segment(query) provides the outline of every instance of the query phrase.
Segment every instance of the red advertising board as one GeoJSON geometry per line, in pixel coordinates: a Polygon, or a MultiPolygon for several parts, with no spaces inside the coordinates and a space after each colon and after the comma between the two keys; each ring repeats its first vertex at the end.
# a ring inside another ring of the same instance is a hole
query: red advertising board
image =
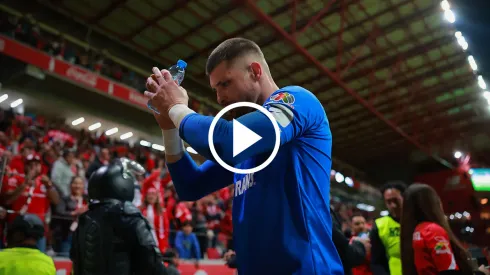
{"type": "MultiPolygon", "coordinates": [[[[194,264],[187,262],[181,262],[178,268],[182,275],[192,275],[196,274],[203,275],[234,275],[236,271],[225,266],[223,262],[219,261],[212,263],[209,261],[204,261],[199,264],[199,268],[196,268],[194,264]]],[[[71,274],[72,263],[69,259],[63,258],[54,258],[54,262],[57,270],[57,275],[66,275],[71,274]]]]}
{"type": "Polygon", "coordinates": [[[134,89],[92,72],[84,68],[56,58],[29,46],[0,34],[0,53],[1,53],[29,64],[33,65],[42,69],[47,73],[72,82],[102,94],[104,94],[137,107],[147,110],[146,105],[147,101],[143,94],[134,89]]]}

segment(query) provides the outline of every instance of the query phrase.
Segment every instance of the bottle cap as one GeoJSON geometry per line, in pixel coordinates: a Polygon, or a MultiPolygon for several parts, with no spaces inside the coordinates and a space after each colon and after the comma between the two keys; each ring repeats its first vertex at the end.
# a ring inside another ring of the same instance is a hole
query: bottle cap
{"type": "Polygon", "coordinates": [[[186,69],[187,65],[187,64],[186,62],[182,60],[178,60],[177,62],[177,66],[183,69],[186,69]]]}

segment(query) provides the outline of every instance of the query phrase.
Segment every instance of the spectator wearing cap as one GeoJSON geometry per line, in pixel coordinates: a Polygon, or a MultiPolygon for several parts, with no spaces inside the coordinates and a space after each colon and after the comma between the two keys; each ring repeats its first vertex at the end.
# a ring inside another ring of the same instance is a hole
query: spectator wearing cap
{"type": "Polygon", "coordinates": [[[51,275],[56,274],[56,269],[52,258],[39,251],[36,246],[40,239],[44,237],[44,222],[36,215],[27,214],[17,216],[9,226],[7,236],[8,248],[0,251],[0,274],[13,274],[11,275],[22,274],[51,275]]]}
{"type": "Polygon", "coordinates": [[[70,189],[70,184],[72,180],[75,175],[73,171],[72,166],[75,160],[74,153],[69,150],[64,150],[60,158],[54,162],[53,167],[51,171],[51,179],[60,192],[63,197],[69,196],[71,192],[70,189]]]}
{"type": "MultiPolygon", "coordinates": [[[[44,222],[51,203],[55,205],[59,203],[59,196],[50,179],[46,176],[41,174],[42,167],[40,162],[40,158],[37,154],[32,154],[27,156],[25,166],[25,175],[15,175],[9,178],[7,184],[2,186],[2,200],[4,204],[8,206],[13,212],[12,214],[8,215],[7,220],[9,222],[13,221],[18,214],[24,214],[28,213],[37,215],[44,222]]],[[[46,249],[46,237],[39,238],[38,247],[43,253],[46,249]]]]}
{"type": "Polygon", "coordinates": [[[181,259],[201,259],[201,254],[200,250],[199,243],[196,236],[192,231],[193,229],[191,223],[188,221],[183,224],[181,231],[177,232],[175,242],[175,246],[181,259]]]}

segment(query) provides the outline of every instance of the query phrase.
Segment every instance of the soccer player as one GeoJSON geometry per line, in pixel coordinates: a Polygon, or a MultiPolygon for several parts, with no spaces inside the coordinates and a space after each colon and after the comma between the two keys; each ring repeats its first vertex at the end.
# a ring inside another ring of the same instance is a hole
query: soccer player
{"type": "MultiPolygon", "coordinates": [[[[233,210],[234,239],[239,274],[343,274],[342,264],[332,240],[332,221],[329,204],[332,136],[323,106],[311,92],[299,86],[288,86],[280,89],[274,82],[263,54],[258,45],[248,39],[234,38],[222,42],[209,56],[206,67],[211,86],[216,92],[218,102],[224,106],[238,102],[252,102],[263,106],[274,116],[280,128],[280,148],[276,157],[265,169],[253,174],[235,174],[222,167],[213,160],[206,135],[214,117],[200,115],[189,109],[187,92],[173,81],[169,72],[153,68],[154,77],[148,77],[146,95],[161,115],[154,114],[163,132],[167,163],[179,198],[183,200],[197,200],[230,184],[235,183],[233,210]],[[210,160],[198,167],[185,151],[181,139],[185,140],[198,152],[210,160]]],[[[262,163],[272,152],[275,138],[272,124],[266,115],[254,110],[235,119],[264,139],[234,157],[229,153],[233,151],[233,122],[220,119],[214,131],[214,145],[224,162],[241,169],[252,168],[262,163]]]]}

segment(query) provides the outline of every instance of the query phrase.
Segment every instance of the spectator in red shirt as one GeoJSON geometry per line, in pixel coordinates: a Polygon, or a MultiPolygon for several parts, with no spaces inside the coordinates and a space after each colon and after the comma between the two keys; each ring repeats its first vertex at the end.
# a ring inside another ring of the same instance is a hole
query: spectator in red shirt
{"type": "Polygon", "coordinates": [[[18,173],[19,174],[23,174],[25,173],[24,168],[25,167],[24,163],[27,156],[33,153],[32,149],[25,146],[20,149],[20,155],[13,156],[10,162],[9,166],[11,170],[14,174],[18,173]]]}
{"type": "Polygon", "coordinates": [[[146,217],[152,228],[152,232],[161,252],[164,253],[169,246],[169,233],[170,229],[168,217],[164,208],[161,206],[157,192],[156,188],[148,188],[144,201],[141,207],[142,214],[146,217]]]}
{"type": "MultiPolygon", "coordinates": [[[[49,209],[51,203],[55,205],[59,203],[59,196],[52,183],[47,176],[41,174],[42,167],[40,161],[40,156],[33,154],[26,157],[25,169],[26,175],[24,176],[19,175],[9,178],[7,186],[2,186],[2,193],[5,194],[3,200],[10,208],[14,213],[9,215],[8,220],[10,222],[19,214],[23,214],[27,213],[37,215],[43,221],[45,221],[45,216],[49,209]]],[[[46,249],[46,238],[44,237],[38,241],[38,247],[43,253],[46,249]]]]}
{"type": "Polygon", "coordinates": [[[228,202],[224,216],[220,223],[221,233],[223,233],[227,238],[228,239],[227,244],[227,249],[229,250],[233,250],[233,234],[232,213],[232,201],[231,198],[228,202]]]}
{"type": "MultiPolygon", "coordinates": [[[[359,238],[369,238],[367,229],[366,228],[366,220],[363,215],[359,213],[354,213],[351,218],[352,231],[352,236],[350,240],[350,243],[355,240],[359,238]]],[[[370,253],[366,253],[366,258],[364,263],[358,266],[352,267],[352,275],[372,275],[370,267],[370,253]]]]}
{"type": "MultiPolygon", "coordinates": [[[[404,194],[403,212],[401,216],[401,246],[402,266],[403,274],[409,275],[416,274],[430,275],[449,274],[474,274],[469,254],[451,230],[442,208],[442,204],[439,197],[434,189],[428,185],[424,184],[411,184],[404,194]]],[[[481,266],[479,271],[485,271],[481,266]]]]}

